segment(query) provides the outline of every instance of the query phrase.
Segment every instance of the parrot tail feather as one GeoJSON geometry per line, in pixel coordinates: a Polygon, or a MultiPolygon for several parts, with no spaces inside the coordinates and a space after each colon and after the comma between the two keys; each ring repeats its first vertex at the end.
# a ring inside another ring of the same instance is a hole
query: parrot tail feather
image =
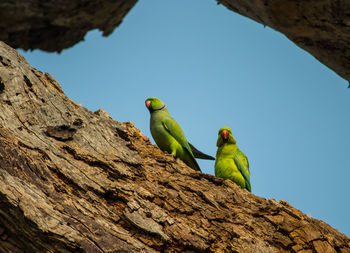
{"type": "Polygon", "coordinates": [[[215,160],[215,158],[209,155],[203,153],[197,149],[190,143],[188,143],[190,147],[195,158],[202,159],[211,160],[215,160]]]}

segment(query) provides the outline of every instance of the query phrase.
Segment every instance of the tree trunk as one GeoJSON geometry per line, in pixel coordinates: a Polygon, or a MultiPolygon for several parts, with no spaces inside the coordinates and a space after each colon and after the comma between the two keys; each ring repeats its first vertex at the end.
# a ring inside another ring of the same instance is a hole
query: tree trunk
{"type": "Polygon", "coordinates": [[[155,146],[130,122],[120,123],[114,120],[103,110],[91,112],[66,97],[57,81],[49,73],[44,74],[29,66],[23,57],[4,43],[0,42],[0,252],[223,252],[350,252],[350,239],[322,221],[310,218],[284,201],[266,200],[240,188],[232,182],[194,171],[179,160],[174,160],[172,156],[161,151],[155,146]]]}
{"type": "MultiPolygon", "coordinates": [[[[73,1],[67,0],[46,1],[38,0],[1,0],[0,5],[0,39],[15,48],[32,49],[37,48],[48,51],[60,51],[71,46],[84,39],[85,34],[92,29],[98,29],[102,31],[104,36],[108,36],[122,21],[125,16],[138,0],[120,0],[116,1],[108,0],[77,0],[73,1]]],[[[319,0],[315,1],[305,0],[216,0],[231,10],[248,17],[262,24],[270,27],[284,34],[295,43],[350,82],[350,0],[319,0]]]]}
{"type": "Polygon", "coordinates": [[[87,32],[94,29],[98,29],[102,31],[104,36],[108,36],[122,21],[125,16],[138,0],[56,0],[52,1],[42,0],[0,0],[0,40],[3,41],[16,48],[22,48],[26,50],[36,48],[48,51],[61,51],[66,48],[70,47],[84,39],[87,32]]]}
{"type": "Polygon", "coordinates": [[[350,81],[350,1],[346,0],[312,0],[247,0],[243,1],[239,0],[216,0],[220,3],[224,5],[229,9],[252,19],[262,24],[270,27],[284,34],[297,45],[307,51],[321,62],[329,67],[346,80],[350,81]]]}

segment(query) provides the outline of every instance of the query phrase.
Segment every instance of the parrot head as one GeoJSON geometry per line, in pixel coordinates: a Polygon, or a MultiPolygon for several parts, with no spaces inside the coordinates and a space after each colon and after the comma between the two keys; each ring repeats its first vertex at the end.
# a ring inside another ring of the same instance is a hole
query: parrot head
{"type": "Polygon", "coordinates": [[[218,135],[217,146],[219,147],[225,143],[230,143],[235,144],[236,142],[235,138],[232,135],[231,129],[228,127],[221,127],[219,130],[218,135]]]}
{"type": "Polygon", "coordinates": [[[151,113],[155,111],[161,110],[165,108],[165,104],[160,100],[157,98],[151,97],[146,99],[145,104],[147,108],[150,112],[151,113]]]}

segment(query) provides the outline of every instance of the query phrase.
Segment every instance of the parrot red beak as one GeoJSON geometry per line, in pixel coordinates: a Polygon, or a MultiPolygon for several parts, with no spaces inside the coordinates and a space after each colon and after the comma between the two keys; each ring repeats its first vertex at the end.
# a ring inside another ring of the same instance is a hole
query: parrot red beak
{"type": "Polygon", "coordinates": [[[222,132],[222,137],[225,139],[229,138],[228,137],[228,131],[224,130],[222,132]]]}
{"type": "Polygon", "coordinates": [[[150,100],[146,100],[145,104],[148,109],[151,105],[151,101],[150,100]]]}

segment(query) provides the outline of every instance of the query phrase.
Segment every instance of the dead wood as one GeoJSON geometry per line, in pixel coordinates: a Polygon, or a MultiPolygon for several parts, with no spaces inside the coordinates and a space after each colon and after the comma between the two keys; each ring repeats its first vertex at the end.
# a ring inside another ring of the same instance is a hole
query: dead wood
{"type": "Polygon", "coordinates": [[[218,252],[350,252],[350,239],[322,221],[310,218],[284,201],[267,200],[241,189],[233,183],[197,172],[157,148],[130,122],[121,123],[113,119],[103,110],[92,112],[70,100],[63,92],[59,84],[54,78],[31,67],[17,51],[0,42],[0,252],[218,252]]]}

